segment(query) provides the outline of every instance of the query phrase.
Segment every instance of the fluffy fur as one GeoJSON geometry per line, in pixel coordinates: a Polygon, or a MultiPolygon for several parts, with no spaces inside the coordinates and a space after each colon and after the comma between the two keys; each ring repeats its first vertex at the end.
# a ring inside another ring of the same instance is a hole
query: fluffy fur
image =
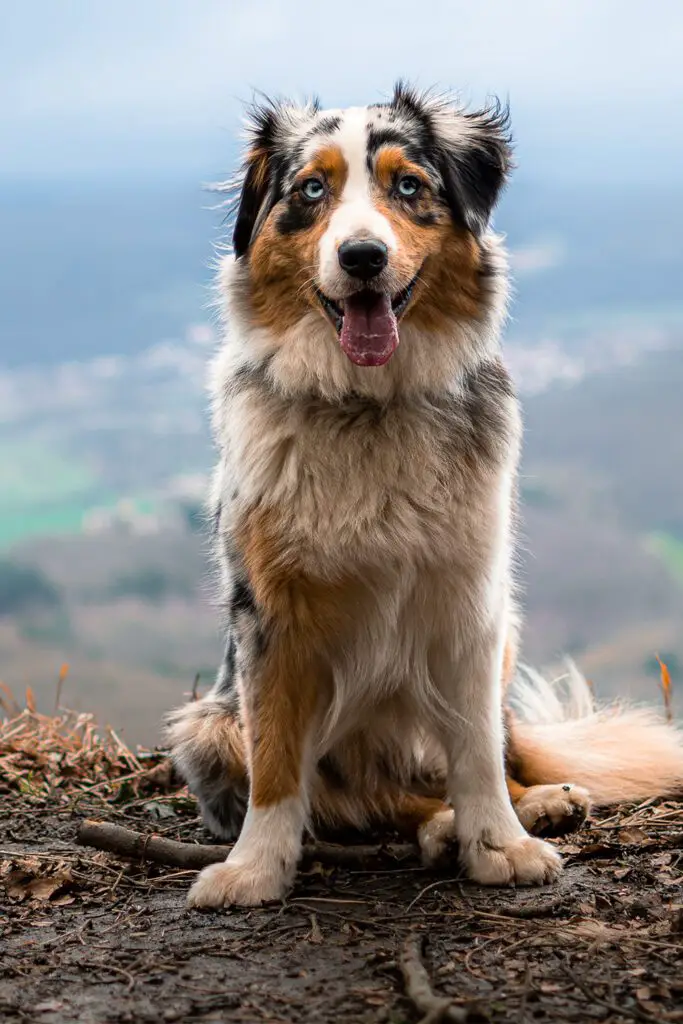
{"type": "Polygon", "coordinates": [[[242,831],[227,863],[203,871],[190,894],[192,905],[251,904],[281,896],[292,882],[305,826],[361,827],[380,821],[416,834],[427,863],[445,857],[453,839],[469,877],[486,884],[542,883],[557,877],[561,862],[552,847],[525,831],[566,830],[586,815],[590,799],[626,799],[674,788],[683,774],[683,752],[677,735],[640,712],[586,714],[570,720],[538,680],[517,692],[517,710],[503,714],[503,688],[515,675],[518,621],[511,578],[517,469],[521,431],[517,399],[501,359],[499,338],[508,292],[504,249],[488,224],[511,163],[507,112],[499,107],[470,113],[448,98],[418,94],[399,84],[389,103],[341,111],[267,103],[252,111],[244,170],[234,191],[233,253],[222,258],[218,284],[226,329],[213,370],[213,419],[218,458],[210,502],[227,637],[225,661],[211,694],[171,715],[168,729],[176,763],[198,796],[206,824],[221,837],[242,831]],[[370,242],[377,265],[348,268],[340,247],[370,242]],[[531,707],[542,707],[553,721],[532,720],[531,707]]]}

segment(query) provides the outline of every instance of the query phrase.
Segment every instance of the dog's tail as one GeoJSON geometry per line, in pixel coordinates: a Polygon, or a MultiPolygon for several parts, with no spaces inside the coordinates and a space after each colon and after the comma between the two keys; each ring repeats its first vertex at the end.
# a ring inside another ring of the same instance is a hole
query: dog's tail
{"type": "Polygon", "coordinates": [[[515,778],[525,785],[572,782],[588,789],[595,806],[604,806],[622,802],[637,802],[658,796],[683,794],[683,733],[663,720],[654,710],[617,704],[596,709],[589,685],[571,663],[567,675],[557,683],[549,683],[532,670],[524,669],[512,685],[508,695],[510,710],[510,751],[515,778]]]}

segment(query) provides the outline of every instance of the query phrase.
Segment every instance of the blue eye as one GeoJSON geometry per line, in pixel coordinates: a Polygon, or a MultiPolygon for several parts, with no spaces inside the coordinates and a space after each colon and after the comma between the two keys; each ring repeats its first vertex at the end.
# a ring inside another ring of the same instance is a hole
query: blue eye
{"type": "Polygon", "coordinates": [[[399,195],[408,198],[414,197],[420,189],[421,183],[419,179],[412,175],[407,175],[398,180],[396,187],[399,195]]]}
{"type": "Polygon", "coordinates": [[[308,200],[314,202],[322,199],[325,193],[325,186],[319,179],[313,178],[308,178],[300,186],[300,193],[308,200]]]}

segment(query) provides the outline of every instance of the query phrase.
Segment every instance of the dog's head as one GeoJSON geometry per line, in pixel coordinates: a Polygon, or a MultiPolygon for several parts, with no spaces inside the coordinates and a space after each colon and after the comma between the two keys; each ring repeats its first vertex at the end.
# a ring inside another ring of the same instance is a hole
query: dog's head
{"type": "Polygon", "coordinates": [[[359,366],[378,366],[388,361],[398,345],[401,321],[437,331],[450,321],[480,318],[487,271],[483,244],[490,217],[511,163],[507,111],[499,106],[473,113],[444,98],[421,95],[400,84],[389,103],[336,111],[267,102],[252,109],[249,130],[250,140],[234,219],[233,248],[248,277],[251,314],[255,322],[279,336],[313,310],[336,332],[345,354],[359,366]]]}

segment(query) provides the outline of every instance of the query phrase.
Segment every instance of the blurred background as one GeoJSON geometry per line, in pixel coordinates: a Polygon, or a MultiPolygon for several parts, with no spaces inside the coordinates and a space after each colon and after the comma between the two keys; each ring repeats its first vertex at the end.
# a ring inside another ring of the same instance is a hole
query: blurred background
{"type": "Polygon", "coordinates": [[[212,459],[204,393],[205,365],[218,340],[208,307],[212,247],[225,231],[201,184],[226,177],[237,165],[241,105],[257,90],[302,98],[316,92],[329,107],[386,98],[396,77],[458,89],[475,103],[494,92],[511,103],[519,167],[496,218],[508,238],[517,287],[505,352],[524,399],[526,422],[520,571],[526,598],[525,659],[554,673],[567,653],[576,659],[600,693],[660,702],[658,654],[667,663],[676,689],[683,678],[683,145],[683,4],[672,2],[503,0],[322,4],[293,6],[272,0],[21,0],[0,0],[0,679],[19,696],[30,685],[44,710],[53,706],[59,666],[70,665],[62,700],[122,729],[129,741],[155,742],[160,714],[198,682],[209,687],[221,649],[199,512],[212,459]]]}

